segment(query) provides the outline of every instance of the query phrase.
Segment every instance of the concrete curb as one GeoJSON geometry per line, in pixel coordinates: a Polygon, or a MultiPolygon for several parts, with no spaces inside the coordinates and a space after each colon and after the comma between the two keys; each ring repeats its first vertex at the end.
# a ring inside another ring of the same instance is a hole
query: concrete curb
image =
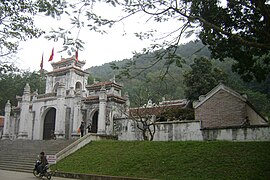
{"type": "Polygon", "coordinates": [[[61,177],[66,178],[70,178],[86,180],[149,180],[151,179],[141,178],[128,177],[116,176],[107,176],[103,175],[89,174],[72,173],[64,172],[53,172],[53,176],[61,177]]]}

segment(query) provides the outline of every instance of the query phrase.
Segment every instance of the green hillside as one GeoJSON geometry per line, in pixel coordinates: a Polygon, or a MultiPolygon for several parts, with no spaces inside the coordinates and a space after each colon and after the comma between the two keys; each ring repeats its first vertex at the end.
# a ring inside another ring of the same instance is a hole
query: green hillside
{"type": "Polygon", "coordinates": [[[270,142],[227,142],[223,141],[207,142],[156,142],[134,141],[130,142],[124,141],[94,141],[58,163],[54,167],[59,171],[79,173],[120,176],[136,177],[158,179],[245,179],[270,179],[270,142]]]}
{"type": "MultiPolygon", "coordinates": [[[[141,73],[136,75],[132,78],[128,78],[125,76],[121,76],[121,79],[116,77],[116,82],[124,84],[123,94],[127,92],[129,96],[132,107],[137,107],[146,103],[150,98],[155,104],[161,101],[164,96],[168,100],[186,98],[185,91],[187,88],[184,83],[184,74],[191,69],[190,65],[194,62],[194,58],[199,57],[205,57],[210,58],[210,51],[200,42],[191,42],[179,46],[176,54],[183,60],[182,67],[177,67],[175,63],[171,64],[166,75],[163,74],[166,70],[164,59],[150,68],[145,69],[142,68],[149,67],[156,59],[155,52],[139,55],[141,56],[135,56],[131,59],[120,60],[112,62],[119,67],[124,67],[128,63],[135,63],[137,68],[141,70],[135,69],[130,70],[133,75],[143,69],[141,73]]],[[[248,98],[263,115],[270,116],[270,73],[266,80],[262,82],[257,82],[253,81],[249,82],[244,82],[240,77],[240,76],[232,71],[232,66],[235,62],[231,59],[227,59],[221,62],[220,60],[211,59],[212,67],[220,70],[226,74],[227,80],[225,84],[235,90],[243,94],[247,94],[248,98]]],[[[90,72],[89,84],[93,83],[93,80],[106,81],[110,80],[114,75],[118,75],[121,69],[115,70],[111,69],[111,63],[107,63],[100,66],[91,67],[85,71],[90,72]]]]}

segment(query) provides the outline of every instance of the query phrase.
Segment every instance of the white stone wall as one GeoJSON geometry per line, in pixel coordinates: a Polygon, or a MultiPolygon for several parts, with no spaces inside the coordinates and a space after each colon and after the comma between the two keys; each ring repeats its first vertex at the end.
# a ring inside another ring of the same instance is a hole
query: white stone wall
{"type": "Polygon", "coordinates": [[[161,122],[157,124],[157,130],[155,134],[154,140],[161,141],[177,141],[198,140],[202,140],[202,136],[200,130],[200,122],[198,121],[175,121],[171,122],[161,122]]]}
{"type": "MultiPolygon", "coordinates": [[[[173,122],[161,122],[157,123],[154,137],[154,141],[177,141],[196,140],[203,140],[202,135],[200,129],[200,122],[198,121],[177,121],[173,122]]],[[[118,139],[121,140],[142,140],[142,132],[136,127],[136,123],[134,121],[125,119],[120,119],[122,120],[116,120],[115,125],[116,130],[115,131],[115,135],[118,135],[118,139]]]]}
{"type": "MultiPolygon", "coordinates": [[[[270,141],[270,126],[260,126],[240,127],[236,127],[220,129],[208,129],[202,130],[200,127],[200,122],[195,120],[190,121],[185,121],[163,122],[157,123],[156,127],[156,131],[154,137],[154,141],[190,141],[217,140],[240,141],[270,141]]],[[[119,140],[143,140],[142,136],[142,132],[136,127],[136,123],[134,121],[126,119],[115,119],[114,122],[115,125],[114,128],[115,135],[117,135],[119,140]]]]}
{"type": "Polygon", "coordinates": [[[140,130],[137,129],[136,124],[134,121],[126,119],[117,119],[116,121],[115,119],[114,132],[116,134],[113,134],[118,136],[118,140],[130,140],[128,141],[137,140],[143,140],[142,134],[140,130]]]}
{"type": "Polygon", "coordinates": [[[202,130],[202,132],[204,140],[219,140],[238,141],[269,141],[270,139],[270,126],[252,126],[248,127],[242,127],[244,128],[238,127],[228,128],[220,129],[202,130]]]}

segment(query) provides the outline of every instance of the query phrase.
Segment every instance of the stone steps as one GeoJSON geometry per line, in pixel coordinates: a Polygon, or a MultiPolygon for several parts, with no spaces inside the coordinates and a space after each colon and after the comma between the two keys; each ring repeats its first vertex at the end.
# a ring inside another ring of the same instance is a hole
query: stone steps
{"type": "Polygon", "coordinates": [[[24,172],[32,172],[34,167],[35,161],[36,161],[38,157],[37,157],[41,151],[44,151],[46,155],[53,155],[60,151],[75,141],[76,140],[47,140],[43,141],[39,140],[0,140],[0,169],[5,170],[17,171],[24,172]]]}

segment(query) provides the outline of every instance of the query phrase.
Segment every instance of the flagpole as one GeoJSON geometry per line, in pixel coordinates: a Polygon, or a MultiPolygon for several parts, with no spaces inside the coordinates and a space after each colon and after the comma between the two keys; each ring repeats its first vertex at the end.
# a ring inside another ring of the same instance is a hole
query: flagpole
{"type": "Polygon", "coordinates": [[[44,51],[42,54],[42,57],[40,65],[40,73],[39,86],[40,90],[39,88],[39,92],[41,92],[42,80],[43,80],[44,72],[43,66],[44,64],[43,65],[44,61],[44,51]]]}

